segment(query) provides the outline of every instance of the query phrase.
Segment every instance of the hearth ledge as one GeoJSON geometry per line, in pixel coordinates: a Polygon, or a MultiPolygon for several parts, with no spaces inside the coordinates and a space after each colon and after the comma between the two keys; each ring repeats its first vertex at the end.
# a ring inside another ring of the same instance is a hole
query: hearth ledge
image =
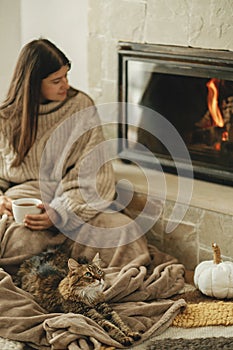
{"type": "MultiPolygon", "coordinates": [[[[189,205],[195,207],[204,209],[215,212],[229,215],[233,215],[233,208],[232,204],[233,192],[233,188],[228,186],[221,185],[195,179],[193,182],[193,188],[191,200],[189,205]]],[[[114,170],[115,172],[116,182],[124,179],[130,182],[133,186],[136,193],[147,194],[147,187],[146,178],[142,171],[135,165],[131,164],[126,164],[119,160],[115,160],[113,163],[114,170]]],[[[177,176],[172,174],[164,173],[166,181],[167,192],[166,199],[172,201],[176,201],[177,193],[177,176]]],[[[159,175],[158,171],[150,169],[146,169],[146,173],[155,178],[155,185],[150,194],[159,200],[163,195],[160,188],[156,186],[156,179],[159,175]]],[[[126,189],[130,187],[129,186],[126,182],[119,185],[126,189]]],[[[181,200],[180,203],[185,205],[185,202],[181,200]]]]}

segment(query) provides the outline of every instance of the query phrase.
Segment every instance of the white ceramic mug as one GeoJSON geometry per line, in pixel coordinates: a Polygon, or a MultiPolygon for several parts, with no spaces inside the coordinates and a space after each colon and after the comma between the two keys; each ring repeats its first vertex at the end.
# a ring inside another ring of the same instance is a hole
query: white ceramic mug
{"type": "Polygon", "coordinates": [[[41,213],[41,209],[36,207],[38,206],[37,205],[42,203],[42,201],[36,198],[21,198],[12,201],[12,209],[14,218],[17,223],[23,223],[24,218],[26,214],[39,214],[41,213]]]}

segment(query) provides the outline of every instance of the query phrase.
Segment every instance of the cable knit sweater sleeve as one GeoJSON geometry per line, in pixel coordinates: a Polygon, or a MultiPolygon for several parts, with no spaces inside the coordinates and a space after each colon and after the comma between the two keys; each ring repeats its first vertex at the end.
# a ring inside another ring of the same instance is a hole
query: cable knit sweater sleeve
{"type": "MultiPolygon", "coordinates": [[[[87,117],[93,119],[88,121],[88,130],[83,133],[76,133],[75,126],[72,130],[70,137],[67,141],[66,145],[68,150],[71,143],[75,140],[72,146],[68,156],[64,161],[57,165],[53,170],[54,176],[57,180],[55,195],[50,204],[60,215],[62,220],[61,226],[65,228],[67,231],[71,231],[84,222],[87,222],[99,212],[106,209],[111,203],[115,194],[115,184],[113,170],[111,164],[108,160],[104,145],[105,145],[101,127],[99,125],[99,119],[95,112],[94,114],[87,117]],[[62,169],[58,166],[62,167],[63,162],[63,175],[60,179],[58,173],[61,177],[62,169]]],[[[82,116],[78,115],[78,130],[86,129],[86,124],[87,112],[82,116]]],[[[61,143],[62,135],[55,137],[61,143]]],[[[66,148],[62,150],[66,155],[66,148]]],[[[63,137],[67,133],[63,131],[63,137]]],[[[64,158],[62,153],[60,159],[64,158]]]]}
{"type": "Polygon", "coordinates": [[[100,146],[104,144],[103,133],[96,107],[88,96],[81,92],[70,96],[66,102],[60,103],[53,102],[41,106],[38,121],[38,130],[36,140],[21,165],[17,167],[12,167],[11,163],[14,157],[12,150],[8,145],[8,135],[2,132],[10,126],[10,119],[0,115],[0,129],[2,148],[0,158],[0,189],[12,198],[17,198],[21,196],[35,196],[35,192],[38,187],[37,197],[48,203],[59,213],[61,218],[59,227],[69,231],[84,223],[109,206],[115,195],[115,180],[112,165],[107,160],[105,150],[100,146]]]}

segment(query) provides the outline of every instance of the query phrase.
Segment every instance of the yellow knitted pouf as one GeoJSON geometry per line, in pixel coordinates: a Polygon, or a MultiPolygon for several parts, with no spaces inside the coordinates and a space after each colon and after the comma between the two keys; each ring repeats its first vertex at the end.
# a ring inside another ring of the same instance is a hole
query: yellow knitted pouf
{"type": "Polygon", "coordinates": [[[233,303],[220,301],[215,303],[201,302],[197,304],[187,304],[186,309],[177,315],[173,321],[172,326],[178,327],[189,328],[196,327],[224,325],[224,326],[233,325],[233,303]]]}

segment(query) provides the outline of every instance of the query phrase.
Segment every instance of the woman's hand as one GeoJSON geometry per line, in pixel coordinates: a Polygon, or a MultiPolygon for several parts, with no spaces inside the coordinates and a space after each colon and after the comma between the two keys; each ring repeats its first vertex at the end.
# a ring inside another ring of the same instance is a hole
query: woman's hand
{"type": "Polygon", "coordinates": [[[47,229],[53,226],[57,223],[59,222],[60,218],[59,214],[47,204],[39,204],[37,207],[43,210],[41,214],[29,214],[25,216],[24,222],[25,226],[33,230],[42,230],[47,229]]]}
{"type": "Polygon", "coordinates": [[[0,196],[0,215],[7,214],[8,216],[12,216],[13,215],[12,212],[12,201],[9,197],[5,196],[0,196]]]}

